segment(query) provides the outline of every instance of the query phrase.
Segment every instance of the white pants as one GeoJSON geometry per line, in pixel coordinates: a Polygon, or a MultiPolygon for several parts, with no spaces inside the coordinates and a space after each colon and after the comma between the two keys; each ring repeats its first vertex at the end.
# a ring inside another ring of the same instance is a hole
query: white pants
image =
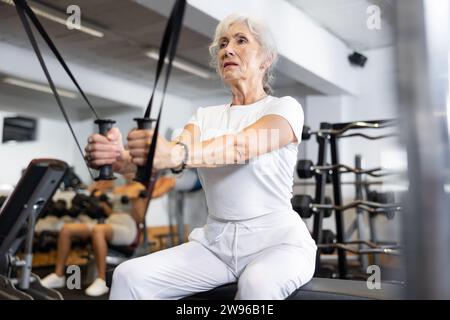
{"type": "Polygon", "coordinates": [[[245,221],[224,221],[209,217],[205,227],[196,229],[190,234],[188,243],[125,262],[118,266],[114,272],[110,299],[178,299],[200,292],[207,291],[224,284],[238,281],[238,290],[235,299],[268,299],[275,300],[284,299],[311,279],[314,273],[316,253],[317,248],[304,223],[296,213],[294,211],[271,214],[245,221]]]}

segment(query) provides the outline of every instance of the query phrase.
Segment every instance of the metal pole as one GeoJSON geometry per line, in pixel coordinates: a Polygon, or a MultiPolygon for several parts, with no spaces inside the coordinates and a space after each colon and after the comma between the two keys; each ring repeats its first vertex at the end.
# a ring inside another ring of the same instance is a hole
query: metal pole
{"type": "MultiPolygon", "coordinates": [[[[315,203],[324,203],[326,182],[326,174],[327,173],[323,172],[316,176],[315,203]]],[[[317,244],[322,244],[322,229],[324,210],[319,210],[314,216],[313,227],[313,231],[312,235],[317,244]]],[[[317,165],[321,166],[325,165],[327,156],[327,138],[321,135],[317,135],[317,140],[319,147],[317,165]]],[[[320,256],[322,250],[318,249],[316,257],[316,266],[315,271],[318,276],[320,270],[321,264],[320,256]]],[[[320,127],[323,129],[329,129],[330,125],[326,123],[322,123],[320,127]]]]}
{"type": "Polygon", "coordinates": [[[403,216],[404,234],[406,245],[407,298],[418,299],[450,299],[450,273],[448,269],[450,265],[450,214],[449,195],[445,193],[445,184],[448,184],[450,167],[449,128],[448,73],[450,13],[448,0],[396,0],[397,57],[398,67],[399,113],[402,117],[402,137],[407,148],[408,162],[409,193],[405,205],[407,214],[403,216]]]}
{"type": "MultiPolygon", "coordinates": [[[[357,230],[357,234],[358,240],[367,240],[365,228],[364,216],[365,218],[364,212],[361,208],[357,208],[356,211],[357,230]]],[[[361,173],[355,173],[355,180],[357,183],[355,187],[355,196],[356,194],[355,200],[363,200],[362,182],[362,178],[361,173]]],[[[360,255],[359,258],[361,266],[363,272],[366,272],[368,265],[368,255],[360,255]]],[[[360,170],[362,166],[361,155],[355,155],[355,168],[360,170]]],[[[364,244],[359,244],[359,248],[360,250],[365,248],[364,244]]]]}
{"type": "Polygon", "coordinates": [[[18,287],[23,290],[29,289],[30,285],[30,281],[32,265],[33,253],[32,249],[33,245],[33,240],[35,224],[37,212],[39,206],[35,205],[32,209],[28,217],[28,225],[26,237],[25,241],[24,258],[24,263],[21,269],[21,273],[19,277],[19,283],[18,287]]]}
{"type": "MultiPolygon", "coordinates": [[[[334,169],[332,174],[332,178],[334,199],[334,206],[342,206],[342,199],[341,178],[340,174],[339,169],[334,169]]],[[[335,210],[336,232],[336,240],[339,244],[344,242],[344,236],[345,232],[344,227],[344,220],[342,210],[335,210]]],[[[338,259],[339,279],[346,279],[347,275],[347,264],[346,251],[341,248],[338,248],[338,259]]],[[[339,160],[338,141],[335,135],[330,138],[330,144],[332,165],[340,164],[339,160]]]]}
{"type": "MultiPolygon", "coordinates": [[[[370,236],[370,240],[371,242],[376,243],[378,242],[378,235],[377,231],[376,222],[377,214],[375,213],[370,212],[369,215],[369,224],[370,236]]],[[[373,264],[380,266],[380,256],[376,254],[374,254],[373,256],[372,254],[373,264]]]]}

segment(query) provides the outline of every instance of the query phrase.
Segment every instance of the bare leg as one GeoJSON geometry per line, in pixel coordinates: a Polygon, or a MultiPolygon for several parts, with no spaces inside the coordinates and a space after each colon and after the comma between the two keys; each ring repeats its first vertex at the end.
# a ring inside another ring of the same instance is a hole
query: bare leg
{"type": "Polygon", "coordinates": [[[93,229],[92,236],[92,240],[96,261],[98,272],[98,277],[105,280],[106,266],[106,258],[108,247],[108,243],[112,238],[113,231],[110,225],[106,224],[98,224],[93,229]]]}
{"type": "Polygon", "coordinates": [[[63,276],[66,262],[71,248],[71,241],[73,237],[79,237],[83,239],[90,238],[91,232],[86,224],[65,224],[59,233],[57,251],[57,256],[56,260],[55,273],[59,276],[63,276]]]}

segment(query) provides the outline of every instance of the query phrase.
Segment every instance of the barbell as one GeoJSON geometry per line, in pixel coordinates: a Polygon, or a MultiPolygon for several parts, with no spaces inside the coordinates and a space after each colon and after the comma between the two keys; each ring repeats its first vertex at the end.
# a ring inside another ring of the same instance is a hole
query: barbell
{"type": "Polygon", "coordinates": [[[384,121],[379,123],[375,123],[360,121],[356,121],[348,124],[340,129],[321,129],[316,131],[312,131],[310,127],[306,125],[303,126],[302,133],[302,140],[306,141],[310,139],[312,135],[325,136],[338,136],[341,138],[352,137],[359,136],[371,140],[376,140],[391,137],[398,136],[395,134],[387,134],[375,136],[371,136],[364,134],[360,133],[356,133],[347,135],[342,135],[347,131],[351,129],[378,129],[382,128],[391,127],[396,123],[394,119],[390,121],[384,121]]]}
{"type": "Polygon", "coordinates": [[[329,165],[318,166],[314,165],[311,160],[302,159],[297,162],[297,166],[296,168],[298,176],[303,179],[308,179],[312,177],[316,174],[319,174],[324,171],[328,171],[329,172],[336,169],[343,169],[338,172],[345,173],[366,174],[375,177],[381,177],[389,175],[394,174],[393,172],[382,172],[383,168],[379,167],[364,170],[351,167],[343,164],[329,165]]]}
{"type": "MultiPolygon", "coordinates": [[[[356,200],[341,206],[337,206],[333,205],[331,199],[327,196],[324,204],[316,204],[310,195],[296,195],[291,200],[294,210],[303,218],[310,218],[315,213],[322,209],[326,210],[323,217],[327,217],[331,216],[331,211],[334,210],[343,211],[354,208],[359,208],[365,211],[373,213],[380,213],[392,215],[394,213],[398,211],[402,211],[402,207],[396,203],[383,203],[361,200],[356,200]]],[[[386,201],[392,199],[391,196],[386,196],[386,201]]]]}

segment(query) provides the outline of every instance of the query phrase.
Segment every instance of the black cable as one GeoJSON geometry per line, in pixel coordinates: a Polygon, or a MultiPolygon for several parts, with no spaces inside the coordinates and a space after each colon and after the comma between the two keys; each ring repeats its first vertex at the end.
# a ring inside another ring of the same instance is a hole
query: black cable
{"type": "Polygon", "coordinates": [[[164,34],[160,52],[154,85],[152,94],[144,116],[146,119],[150,116],[155,92],[166,57],[168,54],[168,62],[166,72],[166,76],[163,88],[161,103],[151,143],[149,150],[145,167],[146,171],[144,176],[146,181],[148,181],[146,186],[149,194],[151,195],[157,178],[157,174],[152,174],[153,170],[153,163],[156,150],[157,139],[159,131],[159,127],[162,111],[165,95],[167,88],[173,61],[175,55],[181,29],[186,4],[186,0],[178,0],[175,4],[170,17],[164,34]]]}
{"type": "Polygon", "coordinates": [[[75,78],[66,63],[46,31],[34,13],[25,0],[14,0],[17,8],[17,3],[20,3],[21,8],[25,9],[25,12],[31,20],[42,37],[57,59],[81,94],[83,98],[90,108],[91,111],[96,119],[99,119],[99,116],[75,78]]]}
{"type": "Polygon", "coordinates": [[[38,45],[35,38],[28,21],[25,15],[23,6],[21,5],[25,2],[22,0],[13,0],[16,4],[16,10],[23,25],[29,39],[38,59],[41,66],[58,105],[68,126],[73,137],[87,167],[89,173],[92,179],[95,179],[89,167],[87,162],[84,158],[82,149],[80,144],[71,125],[68,117],[62,102],[51,77],[41,53],[38,45]]]}

